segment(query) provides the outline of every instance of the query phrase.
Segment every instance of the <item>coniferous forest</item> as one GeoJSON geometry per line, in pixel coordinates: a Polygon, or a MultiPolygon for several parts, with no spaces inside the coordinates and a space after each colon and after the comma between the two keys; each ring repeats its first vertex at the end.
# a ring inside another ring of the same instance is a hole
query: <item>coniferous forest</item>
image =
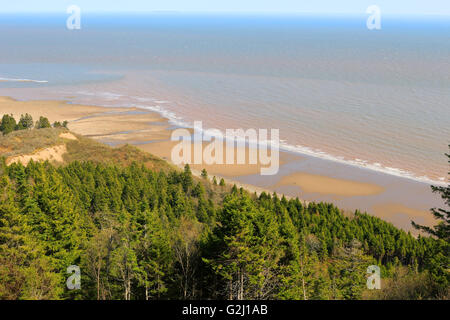
{"type": "MultiPolygon", "coordinates": [[[[48,162],[6,165],[4,158],[0,163],[0,299],[321,299],[448,299],[449,261],[448,214],[442,218],[440,235],[415,237],[378,218],[357,211],[352,214],[344,213],[332,204],[308,203],[264,193],[258,196],[239,188],[210,182],[206,170],[199,179],[193,176],[188,165],[184,170],[156,170],[138,162],[126,165],[88,161],[73,161],[64,165],[56,166],[48,162]],[[383,290],[367,290],[367,268],[370,264],[381,267],[383,290]],[[81,271],[81,289],[67,290],[67,266],[78,265],[81,271]]],[[[448,205],[449,188],[442,188],[442,195],[448,205]]]]}

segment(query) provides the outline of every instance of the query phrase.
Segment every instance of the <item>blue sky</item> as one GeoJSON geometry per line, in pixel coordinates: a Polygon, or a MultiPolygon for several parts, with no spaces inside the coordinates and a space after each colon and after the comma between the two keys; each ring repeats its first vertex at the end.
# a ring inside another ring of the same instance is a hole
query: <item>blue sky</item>
{"type": "Polygon", "coordinates": [[[193,12],[295,12],[318,13],[365,13],[365,9],[370,5],[379,5],[383,14],[431,14],[450,15],[450,0],[13,0],[5,0],[0,6],[0,12],[64,12],[69,5],[78,5],[84,12],[97,11],[170,11],[193,12]]]}

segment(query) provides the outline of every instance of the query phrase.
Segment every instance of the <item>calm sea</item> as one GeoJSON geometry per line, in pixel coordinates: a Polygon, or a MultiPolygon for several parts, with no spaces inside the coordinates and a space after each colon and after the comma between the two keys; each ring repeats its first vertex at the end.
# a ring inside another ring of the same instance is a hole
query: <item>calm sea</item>
{"type": "Polygon", "coordinates": [[[248,15],[172,14],[100,15],[86,14],[81,16],[81,30],[67,30],[66,24],[67,15],[0,15],[0,94],[24,99],[39,98],[64,98],[73,102],[112,106],[136,106],[158,111],[171,118],[174,122],[189,125],[195,120],[203,120],[204,127],[225,128],[279,128],[284,148],[294,151],[425,181],[444,181],[448,170],[444,154],[450,141],[450,17],[382,17],[382,30],[370,31],[366,28],[366,16],[248,15]]]}

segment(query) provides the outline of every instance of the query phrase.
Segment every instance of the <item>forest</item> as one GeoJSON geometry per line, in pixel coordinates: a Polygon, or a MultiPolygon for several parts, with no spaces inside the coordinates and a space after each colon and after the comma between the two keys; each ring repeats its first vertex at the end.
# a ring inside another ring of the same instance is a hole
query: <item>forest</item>
{"type": "MultiPolygon", "coordinates": [[[[0,299],[113,299],[134,300],[177,299],[448,299],[449,269],[448,211],[442,209],[441,233],[415,237],[380,219],[359,211],[349,214],[328,203],[309,203],[265,193],[258,195],[210,179],[205,169],[200,177],[194,177],[188,165],[183,169],[155,170],[138,161],[125,165],[109,162],[75,161],[62,165],[30,161],[26,167],[17,162],[7,166],[4,157],[0,162],[0,299]],[[368,290],[366,285],[368,265],[377,265],[381,268],[382,290],[368,290]],[[79,290],[69,290],[66,285],[67,268],[72,265],[80,266],[81,286],[79,290]]],[[[442,196],[448,205],[449,188],[441,188],[442,196]]],[[[434,230],[423,230],[425,234],[434,230]]]]}

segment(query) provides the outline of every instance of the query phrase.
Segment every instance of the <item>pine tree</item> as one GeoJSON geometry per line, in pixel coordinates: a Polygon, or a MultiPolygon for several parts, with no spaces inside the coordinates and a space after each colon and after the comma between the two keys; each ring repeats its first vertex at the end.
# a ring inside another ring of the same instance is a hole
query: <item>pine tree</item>
{"type": "MultiPolygon", "coordinates": [[[[431,211],[433,215],[439,222],[436,226],[430,227],[419,225],[414,222],[411,224],[417,229],[423,231],[447,242],[450,242],[450,210],[442,208],[432,208],[431,211]]],[[[450,184],[446,186],[432,186],[433,193],[438,193],[444,201],[445,205],[450,208],[450,184]]],[[[450,165],[450,153],[446,155],[449,160],[447,161],[450,165]]],[[[450,148],[450,144],[448,147],[450,148]]]]}
{"type": "Polygon", "coordinates": [[[143,214],[145,217],[143,223],[140,227],[139,236],[139,240],[137,248],[137,258],[139,270],[137,276],[139,284],[143,289],[145,300],[156,298],[160,298],[168,289],[168,280],[173,268],[173,252],[170,243],[169,233],[166,231],[166,227],[156,211],[143,214]]]}
{"type": "Polygon", "coordinates": [[[27,113],[25,115],[21,115],[21,117],[17,125],[17,129],[20,130],[31,129],[33,126],[33,121],[32,116],[27,113]]]}
{"type": "Polygon", "coordinates": [[[45,248],[34,235],[31,228],[28,224],[29,217],[25,214],[20,213],[20,208],[16,205],[13,195],[13,188],[10,180],[3,175],[0,179],[0,277],[0,299],[57,299],[62,295],[61,285],[62,279],[60,274],[56,272],[51,264],[51,260],[46,254],[45,248]]]}
{"type": "Polygon", "coordinates": [[[37,129],[46,128],[50,128],[51,126],[50,122],[49,122],[48,118],[41,116],[40,116],[39,120],[36,122],[35,127],[37,129]]]}
{"type": "Polygon", "coordinates": [[[112,253],[112,258],[111,274],[115,279],[121,283],[123,296],[124,300],[130,300],[133,294],[132,289],[132,282],[138,277],[139,271],[137,256],[137,250],[138,242],[135,222],[132,216],[127,211],[121,211],[119,219],[118,235],[119,239],[118,244],[112,253]]]}
{"type": "Polygon", "coordinates": [[[186,192],[192,187],[193,183],[192,173],[190,169],[189,164],[186,164],[184,168],[184,171],[182,177],[182,184],[184,192],[186,192]]]}
{"type": "Polygon", "coordinates": [[[336,248],[333,254],[333,259],[329,269],[331,280],[331,297],[334,299],[348,299],[353,300],[361,298],[362,292],[366,286],[366,270],[369,265],[375,264],[373,259],[363,254],[360,249],[362,244],[355,240],[351,243],[342,247],[336,248]]]}
{"type": "Polygon", "coordinates": [[[205,194],[205,190],[202,184],[203,183],[198,182],[192,191],[192,194],[193,196],[198,198],[204,195],[205,194]]]}
{"type": "Polygon", "coordinates": [[[258,212],[248,195],[232,194],[226,197],[223,208],[218,218],[220,225],[216,227],[210,235],[210,240],[213,244],[209,257],[205,257],[204,261],[222,281],[225,289],[222,294],[225,299],[260,299],[270,297],[276,279],[274,275],[277,258],[277,226],[269,213],[265,212],[258,212]]]}
{"type": "MultiPolygon", "coordinates": [[[[416,229],[421,230],[437,238],[437,243],[433,250],[427,256],[426,260],[427,266],[430,271],[434,281],[438,284],[437,292],[436,294],[440,296],[448,296],[448,290],[450,283],[450,214],[450,210],[442,208],[432,208],[431,211],[434,217],[439,221],[438,224],[433,227],[419,225],[414,222],[411,223],[416,229]]],[[[432,186],[432,191],[439,194],[444,201],[445,205],[450,208],[450,184],[446,186],[432,186]]],[[[446,155],[450,165],[450,153],[446,155]]]]}
{"type": "Polygon", "coordinates": [[[263,193],[258,197],[236,187],[229,192],[225,188],[218,193],[205,181],[193,183],[189,167],[183,171],[157,172],[137,163],[125,167],[91,162],[76,162],[56,167],[48,163],[29,162],[26,168],[19,164],[6,165],[4,158],[0,158],[0,299],[158,299],[215,298],[238,299],[360,299],[364,287],[367,264],[379,264],[385,277],[394,277],[404,265],[420,284],[413,287],[404,278],[392,283],[401,286],[393,294],[400,297],[445,298],[448,290],[448,243],[443,239],[413,236],[380,219],[357,211],[353,217],[345,216],[334,205],[323,203],[302,204],[299,200],[263,193]],[[66,268],[73,263],[82,268],[82,289],[76,292],[65,290],[66,268]],[[403,295],[397,291],[412,288],[413,294],[403,295]]]}
{"type": "Polygon", "coordinates": [[[5,135],[12,132],[12,131],[16,130],[16,121],[11,113],[11,115],[4,114],[6,115],[3,115],[0,125],[0,131],[5,135]]]}

